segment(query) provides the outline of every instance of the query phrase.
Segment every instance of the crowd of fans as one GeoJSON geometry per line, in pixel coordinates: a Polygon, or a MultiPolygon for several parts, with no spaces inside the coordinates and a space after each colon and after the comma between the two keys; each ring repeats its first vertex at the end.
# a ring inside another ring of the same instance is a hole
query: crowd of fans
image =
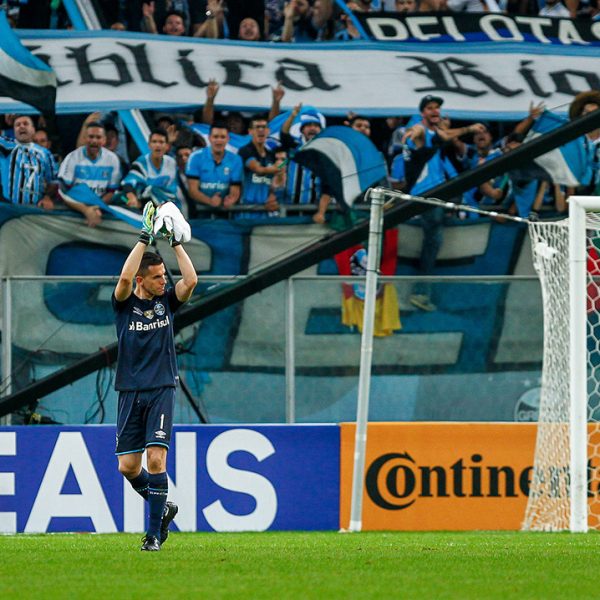
{"type": "MultiPolygon", "coordinates": [[[[481,13],[492,12],[533,16],[562,17],[600,19],[600,8],[597,0],[347,0],[343,2],[336,0],[97,0],[93,3],[99,10],[101,20],[106,28],[179,36],[188,35],[199,37],[237,39],[245,41],[280,41],[284,42],[345,41],[359,39],[360,35],[352,16],[358,13],[388,12],[411,13],[439,11],[481,13]]],[[[41,29],[51,27],[65,28],[70,26],[68,15],[60,0],[3,0],[0,5],[6,7],[14,26],[41,29]]]]}
{"type": "MultiPolygon", "coordinates": [[[[207,87],[205,104],[195,115],[148,113],[151,125],[149,152],[139,156],[116,113],[92,113],[84,119],[71,149],[50,133],[44,118],[22,115],[0,116],[0,165],[2,169],[2,198],[9,203],[37,205],[45,209],[68,208],[82,212],[90,226],[99,224],[102,210],[92,202],[79,202],[83,183],[103,203],[123,205],[138,211],[151,196],[174,200],[190,218],[263,218],[280,216],[280,207],[303,208],[318,223],[325,223],[327,208],[335,202],[325,182],[294,160],[295,151],[318,134],[327,122],[318,112],[303,112],[301,104],[295,107],[274,137],[268,125],[280,112],[280,104],[286,92],[279,86],[273,89],[269,114],[246,114],[216,111],[214,106],[220,85],[213,81],[207,87]],[[231,145],[232,136],[247,136],[239,146],[231,145]],[[205,124],[200,132],[195,121],[205,124]]],[[[531,103],[528,116],[500,136],[497,126],[487,123],[452,124],[443,113],[444,99],[434,95],[423,96],[411,119],[372,119],[351,113],[345,119],[329,120],[352,127],[377,145],[388,159],[388,186],[417,195],[466,170],[471,169],[520,145],[545,106],[531,103]]],[[[533,168],[513,170],[466,192],[457,201],[470,206],[486,207],[527,217],[540,213],[552,215],[566,212],[566,198],[576,190],[553,183],[533,168]]],[[[587,134],[586,142],[594,159],[594,177],[577,193],[600,194],[600,129],[587,134]]],[[[571,118],[600,107],[600,92],[591,91],[580,94],[571,106],[571,118]]]]}
{"type": "MultiPolygon", "coordinates": [[[[94,113],[81,120],[58,123],[23,115],[0,115],[1,198],[6,202],[81,212],[90,227],[101,223],[103,204],[120,205],[139,212],[149,198],[175,201],[189,218],[232,219],[265,219],[290,214],[291,206],[310,215],[315,223],[325,223],[329,209],[337,204],[326,183],[293,159],[297,150],[329,124],[345,124],[371,139],[388,160],[387,186],[416,195],[519,146],[544,110],[543,104],[530,104],[528,116],[518,124],[453,122],[444,114],[444,98],[434,95],[423,96],[411,118],[395,117],[372,119],[356,114],[326,120],[318,111],[306,112],[298,104],[278,131],[270,132],[270,122],[280,114],[285,91],[280,85],[273,87],[269,114],[217,111],[219,82],[209,81],[204,105],[193,114],[144,113],[151,127],[148,152],[140,155],[116,113],[94,113]],[[235,136],[248,136],[241,145],[232,143],[235,136]]],[[[444,10],[597,17],[596,4],[565,0],[566,6],[557,0],[358,0],[345,4],[328,0],[237,0],[156,0],[147,2],[98,0],[106,26],[158,34],[294,42],[321,40],[352,40],[360,37],[351,14],[382,10],[404,12],[444,10]]],[[[533,218],[561,215],[567,211],[566,199],[573,193],[600,194],[600,128],[584,136],[593,166],[592,178],[577,190],[558,185],[529,166],[511,171],[465,192],[457,203],[533,218]]],[[[20,2],[12,11],[15,26],[69,26],[59,2],[20,2]]],[[[432,271],[441,243],[445,211],[433,208],[420,217],[425,235],[419,269],[425,275],[432,271]]],[[[600,90],[580,93],[570,105],[570,119],[600,108],[600,90]]],[[[414,296],[414,304],[425,310],[434,310],[426,288],[414,296]]],[[[478,218],[473,213],[463,212],[460,218],[478,218]]]]}

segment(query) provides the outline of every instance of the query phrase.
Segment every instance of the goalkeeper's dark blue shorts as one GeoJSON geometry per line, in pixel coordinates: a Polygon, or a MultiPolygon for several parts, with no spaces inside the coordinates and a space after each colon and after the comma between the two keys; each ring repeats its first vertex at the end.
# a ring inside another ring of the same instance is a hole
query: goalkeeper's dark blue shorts
{"type": "Polygon", "coordinates": [[[174,403],[176,387],[161,387],[152,389],[139,391],[123,391],[119,393],[116,441],[115,455],[142,452],[149,446],[158,446],[169,447],[172,429],[174,403]]]}

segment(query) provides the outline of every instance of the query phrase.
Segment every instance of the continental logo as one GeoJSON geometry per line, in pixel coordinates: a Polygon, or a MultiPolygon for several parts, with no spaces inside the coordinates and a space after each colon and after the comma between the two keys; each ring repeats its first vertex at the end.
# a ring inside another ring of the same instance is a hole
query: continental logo
{"type": "Polygon", "coordinates": [[[529,495],[532,477],[545,489],[547,481],[558,497],[562,495],[568,485],[568,469],[564,467],[549,467],[547,474],[536,470],[529,466],[519,471],[508,465],[487,465],[482,454],[473,454],[466,459],[461,457],[449,466],[418,464],[409,453],[386,453],[373,461],[368,468],[366,475],[366,490],[371,501],[381,508],[388,510],[402,510],[410,507],[422,498],[513,498],[529,495]]]}

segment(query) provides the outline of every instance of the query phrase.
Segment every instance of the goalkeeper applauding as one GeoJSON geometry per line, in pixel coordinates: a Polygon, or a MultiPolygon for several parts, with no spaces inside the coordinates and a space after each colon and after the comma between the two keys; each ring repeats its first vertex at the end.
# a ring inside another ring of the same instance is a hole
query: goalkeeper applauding
{"type": "Polygon", "coordinates": [[[118,340],[118,353],[115,389],[119,392],[116,449],[119,470],[136,490],[149,504],[149,525],[141,549],[147,551],[158,551],[168,536],[168,526],[179,510],[173,502],[167,502],[168,482],[166,471],[166,459],[170,441],[175,393],[178,378],[173,326],[173,313],[190,298],[197,283],[197,276],[193,265],[182,244],[191,238],[189,226],[177,208],[169,202],[157,208],[149,201],[144,208],[143,228],[138,241],[126,259],[112,297],[118,340]],[[166,269],[161,256],[146,250],[155,235],[168,237],[175,254],[182,277],[173,288],[167,289],[166,269]],[[142,453],[147,452],[147,472],[142,466],[142,453]]]}

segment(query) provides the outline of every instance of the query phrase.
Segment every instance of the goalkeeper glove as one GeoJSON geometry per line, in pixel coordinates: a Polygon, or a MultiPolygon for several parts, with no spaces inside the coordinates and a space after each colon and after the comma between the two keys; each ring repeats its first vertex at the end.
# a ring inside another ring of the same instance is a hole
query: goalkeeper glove
{"type": "Polygon", "coordinates": [[[139,236],[139,241],[146,245],[150,245],[153,240],[153,234],[155,210],[154,204],[149,200],[144,207],[142,223],[142,229],[139,236]]]}
{"type": "Polygon", "coordinates": [[[175,246],[181,245],[181,241],[178,241],[175,237],[170,217],[166,217],[164,224],[159,231],[163,238],[167,240],[172,248],[177,247],[175,246]]]}
{"type": "Polygon", "coordinates": [[[172,248],[181,245],[181,242],[176,240],[174,235],[172,231],[170,232],[163,232],[161,229],[162,237],[167,240],[172,248]]]}

